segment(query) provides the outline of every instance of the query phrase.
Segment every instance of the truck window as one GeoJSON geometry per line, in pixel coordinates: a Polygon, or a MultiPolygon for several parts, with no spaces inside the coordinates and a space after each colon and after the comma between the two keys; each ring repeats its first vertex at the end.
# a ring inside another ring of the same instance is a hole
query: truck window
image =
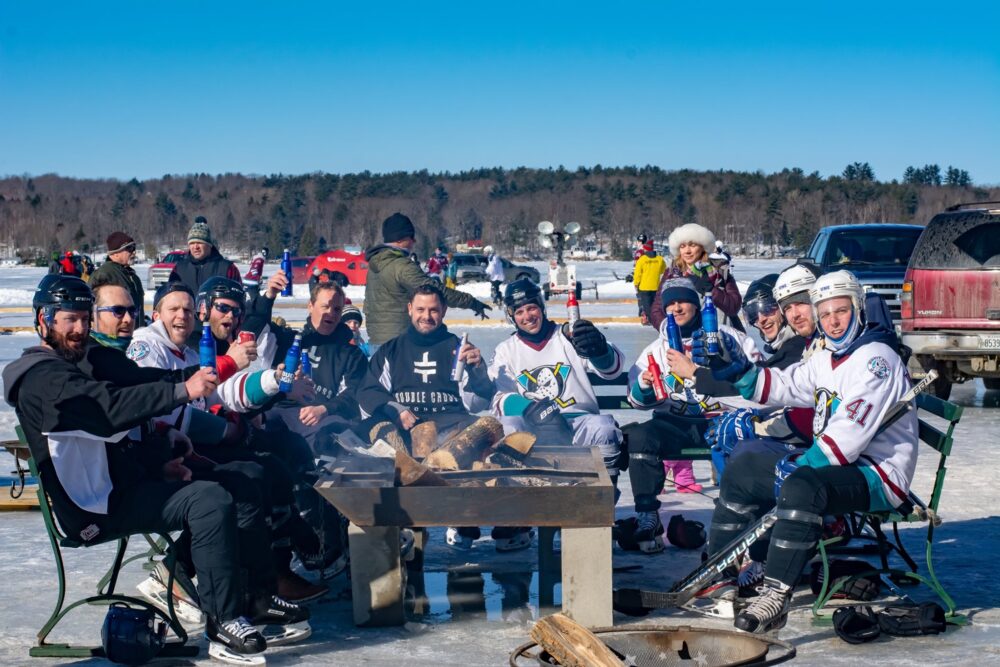
{"type": "Polygon", "coordinates": [[[824,259],[824,266],[855,264],[880,265],[907,265],[922,229],[917,227],[908,229],[904,228],[890,229],[873,226],[872,229],[858,229],[842,230],[830,235],[824,259]]]}
{"type": "Polygon", "coordinates": [[[965,215],[936,218],[932,220],[921,238],[909,266],[915,269],[1000,269],[1000,218],[977,212],[965,215]]]}
{"type": "Polygon", "coordinates": [[[817,235],[805,257],[817,265],[821,262],[827,239],[829,238],[829,234],[821,234],[823,233],[817,235]]]}

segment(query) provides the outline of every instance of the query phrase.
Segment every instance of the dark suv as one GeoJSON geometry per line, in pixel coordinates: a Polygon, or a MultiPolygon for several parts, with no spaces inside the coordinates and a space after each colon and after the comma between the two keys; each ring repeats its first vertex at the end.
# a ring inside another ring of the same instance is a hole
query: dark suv
{"type": "Polygon", "coordinates": [[[823,274],[843,269],[853,273],[866,290],[880,294],[887,302],[895,323],[900,321],[900,294],[908,261],[924,228],[917,225],[882,223],[869,223],[832,226],[820,229],[806,255],[798,261],[816,264],[823,274]]]}
{"type": "Polygon", "coordinates": [[[982,202],[951,207],[933,217],[920,238],[907,268],[902,295],[902,342],[909,347],[925,369],[936,368],[940,375],[934,386],[938,397],[947,398],[954,383],[981,376],[987,389],[1000,390],[1000,202],[982,202]]]}

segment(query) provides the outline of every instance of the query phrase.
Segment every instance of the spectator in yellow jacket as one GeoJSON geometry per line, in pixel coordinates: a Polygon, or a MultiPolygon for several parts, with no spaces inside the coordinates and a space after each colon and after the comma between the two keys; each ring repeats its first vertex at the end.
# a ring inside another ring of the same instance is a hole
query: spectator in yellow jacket
{"type": "Polygon", "coordinates": [[[655,298],[661,277],[666,269],[665,259],[657,254],[651,241],[647,241],[642,247],[643,253],[636,261],[634,269],[633,280],[637,293],[641,315],[648,314],[655,298]]]}

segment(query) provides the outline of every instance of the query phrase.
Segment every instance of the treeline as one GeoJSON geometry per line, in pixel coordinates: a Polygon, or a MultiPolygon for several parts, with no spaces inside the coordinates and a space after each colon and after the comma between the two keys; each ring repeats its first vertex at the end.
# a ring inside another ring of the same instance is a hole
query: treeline
{"type": "Polygon", "coordinates": [[[196,215],[205,215],[221,247],[241,253],[266,244],[274,251],[286,246],[303,255],[346,244],[367,246],[379,240],[380,222],[393,211],[404,211],[415,221],[421,236],[419,250],[424,257],[433,245],[480,238],[507,251],[536,249],[536,225],[539,220],[578,221],[586,234],[615,255],[624,256],[632,239],[641,231],[664,241],[672,228],[689,221],[704,224],[730,245],[806,245],[820,227],[840,223],[893,221],[923,224],[935,213],[956,202],[1000,199],[1000,187],[976,187],[965,169],[932,165],[909,167],[900,180],[879,181],[869,163],[849,164],[840,175],[825,178],[796,168],[770,174],[729,171],[669,171],[654,167],[581,167],[577,169],[486,168],[456,173],[415,172],[246,176],[239,174],[170,176],[142,181],[90,180],[49,176],[0,178],[0,243],[26,257],[71,248],[101,254],[105,237],[114,230],[127,230],[151,255],[184,244],[186,232],[196,215]]]}

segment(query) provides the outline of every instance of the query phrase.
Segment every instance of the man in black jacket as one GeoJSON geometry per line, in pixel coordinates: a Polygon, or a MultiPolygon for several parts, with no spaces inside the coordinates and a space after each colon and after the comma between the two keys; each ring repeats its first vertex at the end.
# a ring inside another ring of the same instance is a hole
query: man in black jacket
{"type": "MultiPolygon", "coordinates": [[[[311,287],[307,321],[302,331],[301,350],[309,356],[315,396],[304,403],[289,400],[281,401],[272,413],[280,417],[290,430],[303,436],[317,452],[325,438],[320,433],[341,431],[360,418],[356,394],[368,367],[368,360],[356,346],[352,345],[353,333],[341,320],[345,299],[343,288],[335,282],[319,282],[311,287]]],[[[294,339],[294,331],[270,323],[267,334],[275,337],[275,353],[271,362],[283,360],[294,339]]],[[[270,319],[270,305],[274,304],[270,288],[259,301],[266,310],[254,316],[270,319]]],[[[286,280],[283,274],[273,280],[276,284],[286,280]]]]}
{"type": "Polygon", "coordinates": [[[233,262],[223,257],[217,248],[206,220],[203,216],[198,216],[188,234],[188,254],[178,262],[168,278],[168,282],[181,282],[188,286],[193,292],[197,292],[202,284],[210,278],[216,276],[230,279],[243,286],[239,270],[233,262]]]}
{"type": "Polygon", "coordinates": [[[202,481],[163,480],[158,472],[145,468],[136,454],[138,447],[128,436],[129,430],[190,400],[208,395],[215,387],[214,371],[201,369],[184,383],[154,382],[124,389],[89,377],[76,365],[86,354],[93,297],[85,282],[75,277],[48,275],[40,283],[33,298],[34,322],[44,344],[26,349],[22,356],[3,369],[5,398],[16,412],[62,528],[71,537],[85,543],[122,534],[187,529],[192,533],[191,548],[209,639],[242,654],[260,653],[267,647],[263,636],[243,616],[255,616],[260,601],[267,608],[269,601],[256,596],[270,576],[268,559],[259,551],[240,549],[240,543],[252,544],[267,532],[262,514],[238,523],[233,497],[218,483],[202,481]],[[244,600],[245,591],[255,596],[249,610],[244,600]],[[241,567],[247,569],[247,591],[241,581],[241,567]]]}

